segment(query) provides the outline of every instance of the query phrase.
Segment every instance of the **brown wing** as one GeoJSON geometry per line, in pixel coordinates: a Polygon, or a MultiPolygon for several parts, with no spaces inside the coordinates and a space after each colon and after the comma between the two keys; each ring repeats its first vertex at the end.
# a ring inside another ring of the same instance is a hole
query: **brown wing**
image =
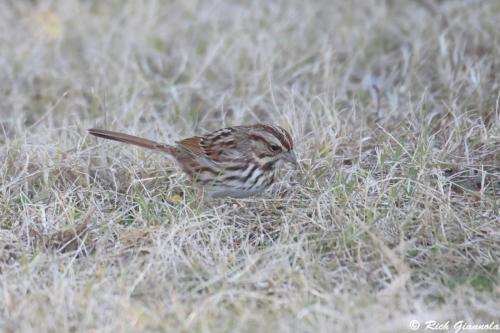
{"type": "Polygon", "coordinates": [[[208,134],[204,136],[197,136],[185,139],[177,142],[179,148],[183,148],[191,153],[209,160],[212,162],[217,163],[227,161],[234,161],[244,157],[243,151],[239,148],[234,136],[235,128],[226,128],[208,134]]]}
{"type": "Polygon", "coordinates": [[[220,166],[210,153],[210,150],[206,150],[205,144],[206,138],[195,136],[176,142],[179,151],[176,157],[184,171],[190,176],[197,175],[196,177],[202,180],[205,173],[208,173],[212,177],[220,173],[221,171],[220,166]]]}
{"type": "Polygon", "coordinates": [[[201,144],[203,140],[203,138],[198,136],[193,137],[187,138],[177,142],[178,145],[186,149],[190,152],[195,154],[198,155],[206,156],[206,153],[203,148],[201,144]]]}

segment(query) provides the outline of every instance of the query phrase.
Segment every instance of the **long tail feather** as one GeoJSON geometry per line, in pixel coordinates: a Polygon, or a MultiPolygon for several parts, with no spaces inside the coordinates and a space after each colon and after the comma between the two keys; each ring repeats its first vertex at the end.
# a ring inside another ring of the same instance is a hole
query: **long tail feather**
{"type": "Polygon", "coordinates": [[[175,147],[165,144],[160,143],[150,140],[126,134],[122,133],[116,132],[100,129],[93,128],[88,130],[89,133],[97,137],[116,141],[134,145],[150,149],[163,151],[168,153],[172,153],[175,147]]]}

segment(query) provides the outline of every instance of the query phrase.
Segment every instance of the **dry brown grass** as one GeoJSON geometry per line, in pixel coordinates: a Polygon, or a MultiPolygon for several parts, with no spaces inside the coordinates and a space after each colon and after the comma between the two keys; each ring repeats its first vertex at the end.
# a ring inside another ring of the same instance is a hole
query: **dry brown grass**
{"type": "Polygon", "coordinates": [[[500,89],[500,5],[499,1],[320,1],[141,1],[52,1],[4,1],[0,2],[0,327],[5,332],[52,331],[136,332],[141,331],[265,332],[406,331],[411,319],[480,323],[499,322],[500,294],[499,259],[500,89]],[[263,196],[236,202],[228,200],[199,202],[196,192],[171,162],[162,155],[89,137],[85,129],[95,126],[122,131],[166,142],[228,125],[270,121],[292,130],[303,170],[283,170],[283,181],[263,196]]]}

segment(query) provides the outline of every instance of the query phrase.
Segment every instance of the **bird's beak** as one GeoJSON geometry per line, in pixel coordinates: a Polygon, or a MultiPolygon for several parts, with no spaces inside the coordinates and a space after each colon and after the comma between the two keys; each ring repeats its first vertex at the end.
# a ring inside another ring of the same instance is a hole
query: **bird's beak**
{"type": "Polygon", "coordinates": [[[297,158],[295,152],[292,150],[290,150],[284,154],[284,159],[289,162],[296,165],[298,164],[297,158]]]}

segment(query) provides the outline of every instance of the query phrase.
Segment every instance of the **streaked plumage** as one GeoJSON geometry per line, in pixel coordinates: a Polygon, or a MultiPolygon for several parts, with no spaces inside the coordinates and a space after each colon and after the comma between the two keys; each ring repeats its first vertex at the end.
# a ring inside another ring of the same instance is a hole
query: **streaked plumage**
{"type": "Polygon", "coordinates": [[[212,197],[224,197],[228,196],[238,198],[246,197],[260,193],[272,185],[275,179],[276,165],[279,161],[297,162],[293,147],[293,142],[289,133],[281,127],[263,124],[257,124],[252,126],[238,126],[225,128],[202,136],[195,136],[176,142],[175,146],[164,144],[141,138],[121,133],[98,129],[89,129],[89,133],[95,136],[161,151],[168,153],[176,159],[184,172],[206,189],[212,197]]]}

